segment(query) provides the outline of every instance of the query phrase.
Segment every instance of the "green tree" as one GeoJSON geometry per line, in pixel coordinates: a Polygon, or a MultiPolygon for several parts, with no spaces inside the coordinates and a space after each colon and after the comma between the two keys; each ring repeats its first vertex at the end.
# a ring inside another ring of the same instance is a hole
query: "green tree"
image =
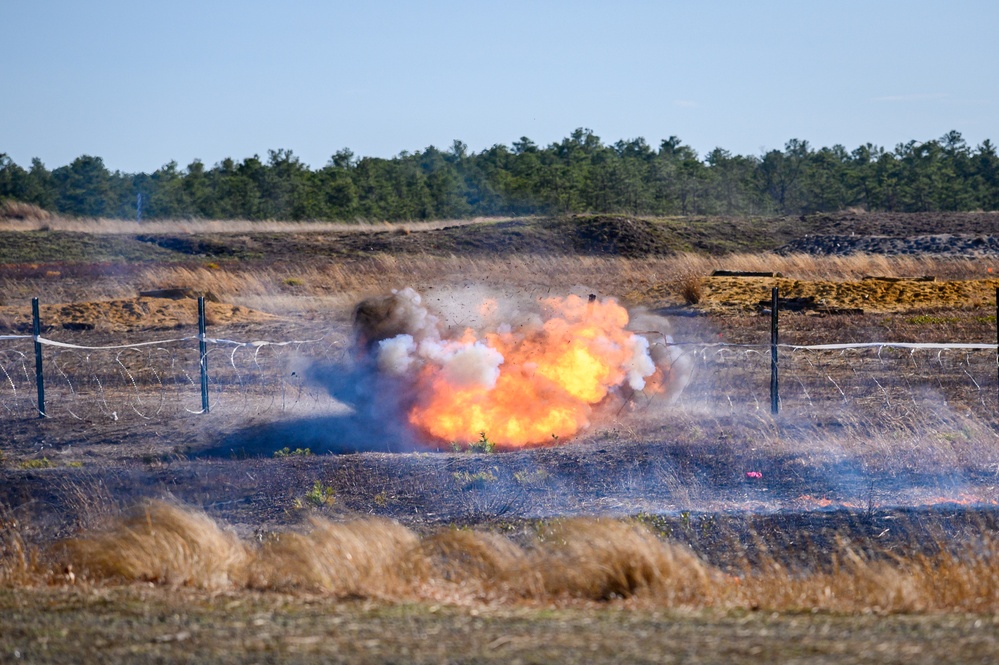
{"type": "Polygon", "coordinates": [[[721,148],[715,148],[705,158],[712,177],[708,196],[710,212],[730,215],[741,214],[756,214],[762,207],[753,182],[758,162],[754,157],[734,156],[729,152],[721,148]]]}
{"type": "Polygon", "coordinates": [[[973,164],[975,197],[979,208],[990,211],[999,211],[999,159],[995,145],[987,138],[978,148],[972,160],[973,164]]]}
{"type": "Polygon", "coordinates": [[[353,152],[345,148],[335,153],[327,164],[317,175],[316,184],[322,209],[321,217],[329,219],[351,219],[357,214],[358,206],[358,191],[353,179],[353,170],[355,166],[355,161],[353,152]]]}
{"type": "Polygon", "coordinates": [[[822,148],[807,155],[802,177],[803,181],[801,194],[803,198],[798,207],[801,213],[826,212],[841,210],[856,202],[856,198],[851,189],[848,174],[850,163],[850,156],[845,147],[836,145],[831,148],[822,148]]]}
{"type": "Polygon", "coordinates": [[[952,130],[943,136],[939,141],[941,149],[939,169],[941,180],[941,188],[937,200],[938,209],[951,211],[968,210],[976,206],[976,198],[973,186],[974,168],[971,151],[960,133],[952,130]]]}
{"type": "Polygon", "coordinates": [[[55,169],[52,173],[52,179],[56,189],[56,207],[59,212],[77,216],[98,217],[114,212],[109,173],[100,157],[84,155],[77,158],[69,165],[55,169]]]}
{"type": "Polygon", "coordinates": [[[18,165],[5,153],[0,153],[0,199],[8,198],[23,201],[27,201],[27,196],[29,180],[29,176],[28,172],[18,165]]]}
{"type": "Polygon", "coordinates": [[[183,194],[188,206],[188,214],[204,218],[216,217],[216,198],[210,177],[201,160],[195,159],[187,167],[182,179],[183,194]]]}
{"type": "Polygon", "coordinates": [[[191,216],[191,204],[187,193],[185,189],[183,176],[175,161],[170,161],[152,174],[149,179],[148,184],[149,190],[145,196],[144,211],[145,217],[173,218],[191,216]]]}

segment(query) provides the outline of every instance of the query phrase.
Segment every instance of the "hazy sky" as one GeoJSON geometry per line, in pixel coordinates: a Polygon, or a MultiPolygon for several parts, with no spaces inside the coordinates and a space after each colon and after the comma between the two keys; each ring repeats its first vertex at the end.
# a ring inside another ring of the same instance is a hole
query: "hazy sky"
{"type": "Polygon", "coordinates": [[[360,2],[213,0],[156,2],[0,0],[0,32],[4,46],[0,70],[0,149],[24,167],[37,155],[52,169],[82,154],[100,155],[111,170],[152,171],[172,159],[184,166],[197,157],[210,166],[229,155],[237,160],[275,148],[291,149],[312,167],[322,167],[336,150],[349,146],[356,154],[387,157],[433,145],[446,149],[457,137],[474,151],[527,136],[542,146],[562,139],[578,126],[590,128],[607,143],[642,136],[653,146],[673,134],[703,154],[717,146],[742,154],[757,154],[799,137],[817,146],[843,144],[850,150],[867,141],[890,148],[901,141],[931,139],[957,128],[973,147],[988,137],[999,142],[999,3],[994,0],[739,1],[491,2],[360,2]]]}

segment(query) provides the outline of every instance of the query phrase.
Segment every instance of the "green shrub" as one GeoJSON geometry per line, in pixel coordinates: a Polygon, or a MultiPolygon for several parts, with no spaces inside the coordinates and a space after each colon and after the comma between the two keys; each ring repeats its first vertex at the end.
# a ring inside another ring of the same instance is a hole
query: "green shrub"
{"type": "Polygon", "coordinates": [[[335,501],[335,491],[332,486],[326,485],[317,480],[312,487],[305,495],[305,499],[311,504],[317,507],[333,505],[335,501]]]}
{"type": "Polygon", "coordinates": [[[480,489],[484,487],[488,484],[494,482],[498,479],[496,475],[490,471],[481,471],[473,473],[466,471],[455,472],[451,475],[457,483],[461,485],[464,490],[475,489],[480,489]]]}
{"type": "Polygon", "coordinates": [[[514,480],[520,485],[526,487],[534,487],[542,485],[551,475],[543,469],[538,469],[534,471],[517,471],[513,475],[514,480]]]}
{"type": "Polygon", "coordinates": [[[496,447],[494,442],[488,440],[486,433],[481,431],[479,440],[468,445],[468,450],[473,452],[490,453],[495,452],[496,447]]]}
{"type": "Polygon", "coordinates": [[[292,451],[289,447],[285,447],[282,449],[274,452],[273,456],[274,458],[295,457],[295,456],[302,457],[307,457],[312,455],[310,448],[297,448],[292,451]]]}
{"type": "Polygon", "coordinates": [[[26,460],[20,464],[20,468],[25,469],[40,469],[51,468],[56,465],[45,457],[40,458],[42,459],[36,459],[26,460]]]}

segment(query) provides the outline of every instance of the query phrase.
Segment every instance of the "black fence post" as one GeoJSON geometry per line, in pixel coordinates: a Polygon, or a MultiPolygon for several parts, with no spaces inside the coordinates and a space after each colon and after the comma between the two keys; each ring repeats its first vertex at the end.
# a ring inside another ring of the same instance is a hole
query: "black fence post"
{"type": "Polygon", "coordinates": [[[39,418],[46,418],[42,355],[42,345],[39,340],[41,332],[41,328],[39,308],[39,299],[35,296],[32,300],[33,334],[34,341],[37,397],[39,418]]]}
{"type": "Polygon", "coordinates": [[[200,362],[200,372],[202,403],[202,413],[209,413],[208,382],[207,357],[206,329],[205,301],[204,296],[198,296],[198,303],[199,346],[200,362]]]}
{"type": "Polygon", "coordinates": [[[773,287],[771,296],[771,381],[770,385],[771,401],[771,412],[776,416],[779,412],[779,393],[778,370],[778,320],[779,298],[778,287],[773,287]]]}
{"type": "Polygon", "coordinates": [[[996,303],[997,345],[997,379],[999,379],[999,286],[996,289],[996,303]]]}

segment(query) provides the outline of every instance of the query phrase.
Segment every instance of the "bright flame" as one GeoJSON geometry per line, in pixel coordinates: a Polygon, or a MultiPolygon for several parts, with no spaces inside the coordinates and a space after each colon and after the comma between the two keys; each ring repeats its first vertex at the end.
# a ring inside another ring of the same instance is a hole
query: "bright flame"
{"type": "MultiPolygon", "coordinates": [[[[473,442],[484,433],[489,440],[506,447],[521,447],[570,437],[588,426],[593,406],[605,399],[614,388],[625,385],[634,390],[642,390],[657,368],[648,353],[648,340],[625,330],[629,313],[613,300],[598,301],[572,297],[543,300],[544,319],[538,325],[507,326],[479,338],[475,332],[467,329],[459,340],[426,342],[417,351],[424,362],[417,378],[417,402],[408,415],[410,423],[432,437],[445,441],[473,442]]],[[[412,338],[398,342],[387,340],[381,344],[390,350],[413,350],[412,338]]],[[[491,311],[495,305],[487,303],[483,311],[491,311]]]]}

